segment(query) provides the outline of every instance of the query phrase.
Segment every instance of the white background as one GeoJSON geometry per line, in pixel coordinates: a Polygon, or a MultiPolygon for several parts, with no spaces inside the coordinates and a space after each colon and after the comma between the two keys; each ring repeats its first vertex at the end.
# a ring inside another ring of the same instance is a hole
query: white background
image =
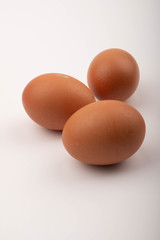
{"type": "Polygon", "coordinates": [[[159,24],[160,20],[159,14],[160,4],[158,0],[136,0],[132,1],[126,0],[84,0],[79,1],[51,0],[31,0],[27,1],[13,0],[0,0],[0,129],[0,228],[0,240],[7,240],[134,240],[160,240],[160,153],[159,149],[160,135],[159,129],[160,117],[159,105],[160,101],[159,91],[160,85],[160,28],[159,24]],[[40,74],[51,72],[58,72],[68,74],[88,84],[86,78],[88,66],[95,55],[105,49],[113,47],[121,48],[130,52],[138,62],[141,73],[140,83],[136,93],[127,101],[140,111],[146,122],[147,131],[145,140],[139,151],[132,157],[120,165],[109,167],[96,167],[84,165],[70,157],[64,148],[61,139],[61,133],[43,129],[30,120],[23,108],[21,101],[21,95],[24,87],[30,80],[40,74]]]}

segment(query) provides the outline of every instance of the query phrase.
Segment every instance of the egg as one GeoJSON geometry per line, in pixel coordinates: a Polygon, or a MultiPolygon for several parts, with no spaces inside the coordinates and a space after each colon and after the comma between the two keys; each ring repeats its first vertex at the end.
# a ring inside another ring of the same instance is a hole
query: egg
{"type": "Polygon", "coordinates": [[[76,159],[80,161],[88,164],[99,165],[108,165],[118,163],[125,160],[131,156],[138,150],[142,143],[145,135],[145,123],[140,113],[134,108],[128,104],[120,101],[114,100],[105,100],[93,103],[92,103],[82,108],[76,112],[70,117],[66,123],[62,134],[62,138],[64,146],[70,155],[76,159]]]}
{"type": "Polygon", "coordinates": [[[40,125],[46,128],[56,130],[62,130],[67,119],[76,111],[82,107],[95,101],[95,99],[92,93],[88,87],[78,80],[70,76],[62,74],[56,73],[47,73],[49,74],[44,74],[37,77],[28,83],[24,90],[22,95],[22,99],[23,105],[27,113],[31,119],[40,125]]]}
{"type": "Polygon", "coordinates": [[[93,92],[96,97],[101,100],[106,100],[108,99],[125,101],[127,99],[133,94],[137,87],[139,82],[139,68],[137,63],[133,57],[127,52],[123,50],[114,48],[103,51],[96,56],[91,63],[89,67],[87,76],[88,80],[88,84],[90,88],[93,92]]]}

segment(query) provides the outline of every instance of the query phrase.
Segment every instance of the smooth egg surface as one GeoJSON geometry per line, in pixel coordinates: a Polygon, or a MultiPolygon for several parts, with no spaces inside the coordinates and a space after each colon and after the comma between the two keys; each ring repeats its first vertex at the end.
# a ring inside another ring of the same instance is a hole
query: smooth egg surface
{"type": "Polygon", "coordinates": [[[62,130],[67,119],[76,111],[82,107],[95,101],[95,99],[92,93],[88,87],[78,80],[70,76],[58,73],[47,73],[49,74],[44,74],[37,77],[28,83],[23,92],[22,99],[23,105],[27,113],[33,121],[46,128],[56,130],[62,130]]]}
{"type": "Polygon", "coordinates": [[[87,76],[88,80],[88,84],[90,88],[98,99],[103,100],[110,99],[123,101],[129,98],[133,94],[137,87],[139,82],[139,68],[137,63],[131,54],[123,50],[119,49],[110,49],[103,51],[96,56],[91,63],[89,67],[87,76]]]}
{"type": "Polygon", "coordinates": [[[138,150],[142,143],[145,135],[145,123],[143,118],[139,112],[134,108],[128,104],[120,101],[112,100],[106,100],[92,103],[82,108],[73,114],[68,120],[65,125],[62,136],[63,143],[68,153],[76,159],[88,164],[99,165],[106,165],[118,163],[128,158],[132,155],[138,150]]]}

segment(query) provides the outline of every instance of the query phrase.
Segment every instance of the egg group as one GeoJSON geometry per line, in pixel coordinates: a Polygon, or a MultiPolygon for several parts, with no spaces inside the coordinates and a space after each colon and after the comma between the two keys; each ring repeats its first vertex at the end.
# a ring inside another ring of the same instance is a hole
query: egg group
{"type": "Polygon", "coordinates": [[[126,51],[119,49],[109,49],[100,53],[94,58],[89,67],[87,76],[89,88],[84,84],[78,80],[68,75],[57,73],[48,73],[36,77],[28,83],[24,89],[22,96],[22,101],[25,111],[33,121],[45,128],[53,130],[63,130],[62,135],[62,140],[65,148],[72,157],[84,163],[94,165],[109,165],[118,163],[127,159],[137,151],[143,142],[145,135],[145,123],[141,114],[134,108],[123,101],[127,99],[133,94],[137,87],[139,82],[139,68],[135,59],[126,51]],[[96,102],[95,97],[101,100],[96,102]]]}

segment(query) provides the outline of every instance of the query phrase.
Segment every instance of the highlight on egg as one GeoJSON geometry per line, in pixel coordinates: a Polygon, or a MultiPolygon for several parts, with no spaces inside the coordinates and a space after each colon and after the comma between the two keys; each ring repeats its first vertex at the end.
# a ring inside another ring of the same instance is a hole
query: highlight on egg
{"type": "Polygon", "coordinates": [[[127,159],[133,155],[139,148],[144,140],[145,132],[145,123],[143,118],[141,114],[134,108],[128,104],[120,101],[112,100],[106,100],[102,101],[96,102],[83,107],[73,114],[67,121],[63,129],[62,138],[64,146],[70,155],[76,159],[80,161],[88,164],[99,165],[108,165],[118,163],[123,161],[127,159]]]}
{"type": "Polygon", "coordinates": [[[95,100],[94,96],[89,88],[84,84],[78,80],[68,75],[57,73],[47,73],[49,74],[44,74],[37,77],[28,83],[23,92],[22,96],[22,100],[24,108],[27,113],[31,119],[40,125],[46,128],[56,130],[62,130],[68,118],[76,111],[82,107],[86,105],[94,102],[95,100]]]}
{"type": "Polygon", "coordinates": [[[96,56],[92,61],[89,67],[87,76],[88,82],[89,87],[97,98],[100,100],[105,100],[109,99],[125,101],[134,93],[138,85],[139,81],[139,68],[137,63],[133,56],[124,50],[120,49],[112,48],[114,49],[108,49],[103,51],[96,56]]]}

